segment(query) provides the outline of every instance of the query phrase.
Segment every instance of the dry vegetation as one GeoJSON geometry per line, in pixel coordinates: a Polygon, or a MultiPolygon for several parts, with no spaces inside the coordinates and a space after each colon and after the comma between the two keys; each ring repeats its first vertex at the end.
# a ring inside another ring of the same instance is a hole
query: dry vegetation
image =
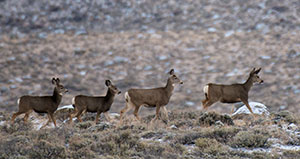
{"type": "MultiPolygon", "coordinates": [[[[87,113],[83,118],[84,122],[78,124],[77,120],[71,125],[61,122],[58,128],[49,127],[45,129],[39,130],[34,129],[32,121],[26,124],[21,119],[17,119],[15,125],[11,126],[5,122],[10,119],[6,113],[1,113],[0,158],[106,158],[156,158],[160,157],[167,158],[269,158],[276,158],[280,157],[289,158],[295,158],[300,157],[300,151],[286,150],[271,147],[276,139],[280,140],[283,145],[289,145],[300,146],[300,137],[292,135],[279,127],[289,123],[288,121],[292,120],[296,122],[300,122],[300,120],[294,117],[285,115],[280,117],[273,115],[269,118],[251,119],[250,125],[244,124],[235,125],[228,115],[221,115],[214,113],[203,113],[196,111],[177,111],[169,113],[170,117],[169,123],[163,120],[158,121],[154,124],[149,123],[153,115],[143,117],[143,123],[134,122],[130,121],[130,116],[125,125],[117,125],[117,118],[111,123],[104,122],[104,116],[99,124],[95,125],[93,121],[94,115],[87,113]],[[250,152],[244,150],[256,150],[257,147],[265,150],[250,152]],[[224,125],[217,124],[221,121],[224,125]]],[[[65,112],[61,112],[58,120],[63,121],[65,112]]],[[[38,120],[32,117],[31,120],[38,120]]]]}

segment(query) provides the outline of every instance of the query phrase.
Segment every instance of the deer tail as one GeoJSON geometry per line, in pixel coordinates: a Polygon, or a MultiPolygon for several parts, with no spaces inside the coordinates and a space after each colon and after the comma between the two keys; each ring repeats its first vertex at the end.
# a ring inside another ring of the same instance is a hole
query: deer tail
{"type": "Polygon", "coordinates": [[[205,85],[203,89],[204,93],[205,93],[205,97],[208,98],[209,85],[205,85]]]}
{"type": "Polygon", "coordinates": [[[125,96],[124,94],[126,102],[129,102],[130,101],[130,97],[128,93],[129,92],[125,92],[125,96]]]}

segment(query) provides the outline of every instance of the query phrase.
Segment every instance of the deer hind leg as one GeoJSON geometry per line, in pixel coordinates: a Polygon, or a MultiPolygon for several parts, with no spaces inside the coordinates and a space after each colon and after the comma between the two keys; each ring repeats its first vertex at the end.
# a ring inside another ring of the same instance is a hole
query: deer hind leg
{"type": "Polygon", "coordinates": [[[124,118],[126,113],[130,110],[132,109],[132,105],[128,102],[126,100],[126,104],[125,108],[123,108],[120,112],[120,123],[124,122],[123,121],[123,117],[124,118]]]}
{"type": "Polygon", "coordinates": [[[19,112],[21,111],[14,113],[11,120],[11,123],[14,124],[14,121],[16,117],[24,113],[25,112],[19,112]]]}
{"type": "Polygon", "coordinates": [[[33,110],[30,110],[26,112],[24,118],[24,122],[26,123],[28,119],[30,114],[32,111],[33,110]]]}
{"type": "Polygon", "coordinates": [[[82,119],[80,118],[81,114],[86,110],[84,109],[80,109],[79,111],[78,109],[76,116],[79,121],[82,122],[82,119]]]}
{"type": "Polygon", "coordinates": [[[203,110],[207,110],[208,107],[215,103],[215,101],[209,100],[203,105],[203,110]]]}
{"type": "Polygon", "coordinates": [[[67,122],[71,123],[73,118],[78,111],[77,107],[74,106],[74,111],[69,113],[69,121],[67,122]]]}
{"type": "Polygon", "coordinates": [[[140,106],[136,106],[134,112],[133,113],[137,120],[140,121],[141,121],[140,117],[139,117],[138,113],[140,106]]]}

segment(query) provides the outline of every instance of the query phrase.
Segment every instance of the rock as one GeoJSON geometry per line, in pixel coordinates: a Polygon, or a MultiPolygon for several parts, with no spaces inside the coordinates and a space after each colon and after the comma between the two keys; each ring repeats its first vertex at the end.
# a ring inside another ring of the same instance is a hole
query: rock
{"type": "Polygon", "coordinates": [[[171,125],[170,128],[174,130],[179,128],[176,127],[178,126],[173,125],[171,125]]]}
{"type": "Polygon", "coordinates": [[[187,101],[186,100],[185,105],[190,106],[194,106],[195,104],[195,103],[191,101],[187,101]]]}
{"type": "MultiPolygon", "coordinates": [[[[249,104],[254,114],[269,116],[270,114],[267,107],[264,104],[256,102],[249,102],[249,104]]],[[[235,119],[236,118],[238,118],[245,115],[246,114],[251,114],[251,113],[248,108],[244,105],[243,106],[236,110],[231,116],[231,117],[235,119]]]]}

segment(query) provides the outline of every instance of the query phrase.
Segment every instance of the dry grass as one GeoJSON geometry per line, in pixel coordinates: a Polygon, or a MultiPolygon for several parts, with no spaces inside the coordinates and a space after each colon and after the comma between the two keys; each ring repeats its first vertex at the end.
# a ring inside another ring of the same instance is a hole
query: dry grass
{"type": "MultiPolygon", "coordinates": [[[[170,119],[168,123],[159,120],[155,127],[147,122],[153,115],[143,117],[145,122],[132,124],[128,123],[122,126],[102,122],[96,125],[89,119],[91,115],[87,115],[83,123],[77,123],[77,121],[70,125],[61,123],[61,127],[38,130],[34,130],[32,123],[24,124],[22,120],[18,119],[14,126],[4,124],[0,126],[0,159],[5,158],[159,158],[241,158],[276,158],[280,157],[289,158],[299,158],[298,151],[277,151],[270,153],[261,153],[255,152],[251,153],[235,150],[235,148],[243,148],[247,149],[262,148],[268,148],[273,143],[268,140],[275,137],[284,144],[288,144],[299,145],[299,138],[293,137],[284,131],[277,128],[271,128],[272,125],[266,129],[266,125],[261,125],[260,122],[252,121],[250,126],[246,125],[242,126],[227,124],[223,126],[214,124],[202,126],[198,126],[200,120],[208,121],[219,120],[219,118],[213,118],[221,115],[214,113],[206,113],[207,119],[203,118],[203,113],[199,112],[175,112],[170,112],[170,119]],[[177,125],[177,128],[170,128],[170,126],[177,123],[182,123],[177,125]]],[[[2,121],[9,119],[9,116],[1,118],[2,121]]],[[[281,121],[281,125],[289,122],[281,121]]]]}

